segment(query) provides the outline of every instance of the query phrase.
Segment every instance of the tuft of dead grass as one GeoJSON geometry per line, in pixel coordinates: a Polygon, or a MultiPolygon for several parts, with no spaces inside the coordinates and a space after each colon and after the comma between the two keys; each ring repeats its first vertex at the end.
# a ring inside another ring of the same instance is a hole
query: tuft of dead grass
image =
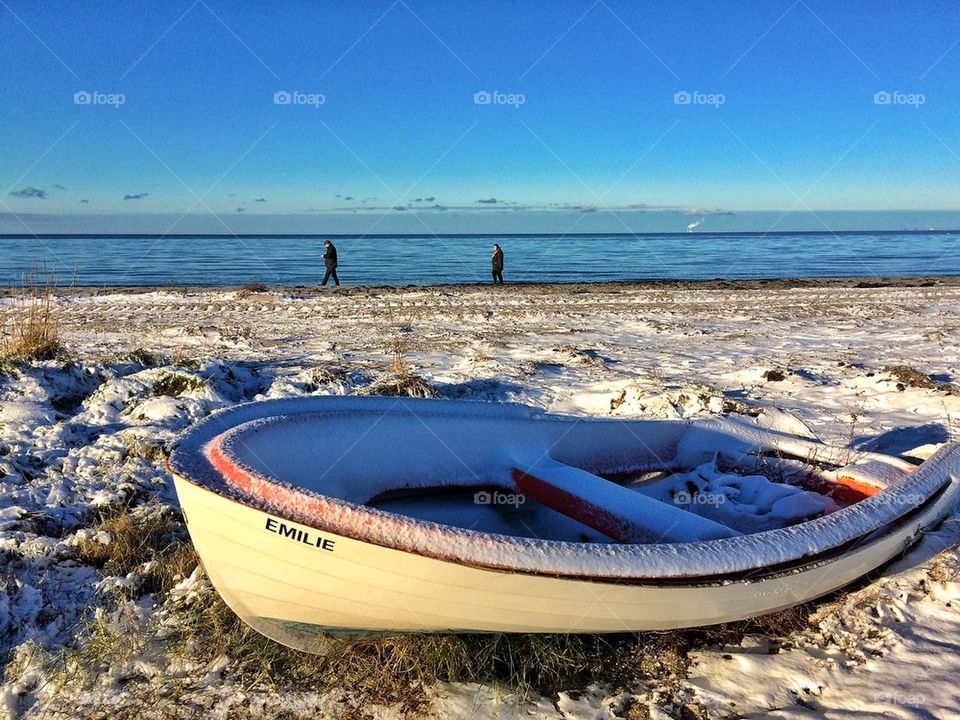
{"type": "Polygon", "coordinates": [[[371,383],[357,391],[361,395],[371,395],[420,398],[431,398],[437,395],[436,390],[426,381],[411,372],[398,373],[392,370],[377,378],[371,383]]]}
{"type": "Polygon", "coordinates": [[[341,383],[346,383],[348,380],[348,372],[346,368],[336,365],[313,368],[310,372],[310,381],[311,389],[315,389],[320,386],[341,383]]]}
{"type": "Polygon", "coordinates": [[[191,544],[185,540],[182,526],[173,510],[165,506],[153,505],[133,509],[123,506],[102,511],[93,528],[93,536],[82,540],[77,546],[75,553],[78,560],[102,569],[106,574],[125,577],[136,571],[138,581],[136,590],[143,594],[168,591],[178,582],[189,575],[199,562],[198,558],[191,544]]]}
{"type": "Polygon", "coordinates": [[[161,356],[142,347],[138,347],[121,356],[120,359],[135,362],[145,367],[153,367],[161,365],[164,359],[161,356]]]}
{"type": "Polygon", "coordinates": [[[749,635],[761,635],[771,639],[771,647],[778,647],[782,641],[786,641],[800,633],[810,629],[812,625],[812,617],[819,606],[815,601],[806,603],[745,620],[725,623],[711,626],[698,630],[688,631],[692,635],[697,636],[700,641],[708,645],[719,645],[736,646],[743,642],[744,638],[749,635]]]}
{"type": "Polygon", "coordinates": [[[425,380],[413,372],[406,359],[407,343],[401,336],[395,336],[390,344],[392,360],[388,370],[368,385],[357,392],[361,395],[372,395],[421,398],[431,398],[437,395],[436,390],[425,380]]]}
{"type": "Polygon", "coordinates": [[[774,368],[764,372],[762,377],[769,382],[780,382],[786,380],[786,372],[780,368],[774,368]]]}
{"type": "Polygon", "coordinates": [[[188,358],[184,356],[184,347],[179,347],[176,352],[172,362],[173,366],[184,368],[190,370],[199,370],[201,365],[199,360],[192,358],[188,358]]]}
{"type": "Polygon", "coordinates": [[[153,392],[154,396],[165,396],[176,397],[186,392],[194,390],[201,390],[207,385],[202,379],[181,373],[171,372],[167,372],[158,377],[153,386],[153,392]]]}
{"type": "Polygon", "coordinates": [[[57,286],[56,277],[52,271],[48,272],[44,266],[24,275],[20,287],[12,292],[13,302],[8,314],[0,320],[0,358],[7,360],[47,360],[55,358],[63,349],[59,334],[59,312],[53,295],[57,286]]]}
{"type": "Polygon", "coordinates": [[[435,397],[437,393],[433,387],[414,372],[407,361],[406,356],[410,348],[410,339],[414,330],[413,321],[414,307],[404,305],[404,300],[401,293],[398,303],[394,303],[387,299],[383,308],[377,315],[380,322],[379,335],[385,338],[385,348],[392,359],[386,371],[367,386],[357,392],[361,395],[378,395],[423,398],[435,397]]]}
{"type": "Polygon", "coordinates": [[[7,377],[15,378],[20,376],[19,370],[16,365],[12,360],[0,356],[0,378],[7,377]]]}
{"type": "Polygon", "coordinates": [[[239,289],[236,293],[236,298],[244,298],[251,295],[269,292],[269,288],[264,284],[256,282],[252,282],[246,284],[239,289]]]}
{"type": "Polygon", "coordinates": [[[891,375],[897,382],[897,389],[902,391],[909,387],[925,389],[931,389],[948,393],[954,395],[960,394],[960,387],[952,383],[938,381],[910,366],[900,365],[884,367],[882,371],[891,375]]]}
{"type": "Polygon", "coordinates": [[[164,445],[151,442],[145,438],[133,435],[126,435],[124,438],[128,458],[140,459],[153,463],[158,463],[164,461],[168,455],[168,451],[164,445]]]}

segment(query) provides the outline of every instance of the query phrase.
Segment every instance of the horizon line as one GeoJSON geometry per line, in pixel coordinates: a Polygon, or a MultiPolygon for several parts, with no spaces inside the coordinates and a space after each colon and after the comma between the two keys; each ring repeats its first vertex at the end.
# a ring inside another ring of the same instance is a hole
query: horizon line
{"type": "Polygon", "coordinates": [[[960,228],[938,229],[912,229],[810,230],[718,231],[618,232],[592,232],[570,233],[561,232],[469,233],[238,233],[92,233],[0,233],[0,239],[231,239],[281,239],[285,238],[302,239],[327,238],[349,239],[428,238],[477,238],[496,237],[501,238],[632,237],[687,236],[762,236],[819,235],[846,236],[850,235],[945,234],[960,234],[960,228]]]}

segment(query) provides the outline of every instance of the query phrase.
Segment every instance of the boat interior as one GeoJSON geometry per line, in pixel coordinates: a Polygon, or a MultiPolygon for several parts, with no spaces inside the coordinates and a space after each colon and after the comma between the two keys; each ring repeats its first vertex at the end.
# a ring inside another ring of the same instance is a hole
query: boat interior
{"type": "Polygon", "coordinates": [[[258,418],[239,424],[217,437],[217,452],[246,469],[282,484],[391,514],[450,527],[510,536],[584,543],[660,543],[704,541],[784,528],[827,515],[881,490],[885,482],[911,469],[903,462],[879,463],[882,473],[860,473],[859,481],[841,482],[843,457],[818,444],[730,423],[594,420],[532,414],[528,407],[453,403],[430,405],[396,403],[385,413],[379,404],[366,411],[307,413],[258,418]]]}

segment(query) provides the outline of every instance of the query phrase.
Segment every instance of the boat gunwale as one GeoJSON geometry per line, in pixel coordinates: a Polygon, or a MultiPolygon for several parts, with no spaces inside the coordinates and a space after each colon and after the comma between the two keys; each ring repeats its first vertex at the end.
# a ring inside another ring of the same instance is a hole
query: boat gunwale
{"type": "MultiPolygon", "coordinates": [[[[169,469],[176,478],[220,499],[282,521],[293,522],[318,532],[375,546],[386,550],[406,553],[445,563],[453,563],[474,569],[506,574],[637,587],[661,588],[676,587],[705,588],[725,586],[731,583],[747,584],[801,574],[823,567],[853,551],[864,551],[872,544],[883,541],[900,530],[912,519],[930,510],[950,489],[950,481],[946,479],[937,491],[920,506],[914,508],[884,527],[857,537],[814,556],[804,556],[796,561],[730,573],[709,575],[641,576],[612,576],[578,573],[563,573],[513,568],[496,565],[464,561],[459,558],[430,554],[406,548],[386,545],[347,535],[338,535],[337,531],[307,523],[288,516],[244,503],[240,499],[219,493],[169,469]]],[[[921,525],[917,535],[926,528],[921,525]]]]}

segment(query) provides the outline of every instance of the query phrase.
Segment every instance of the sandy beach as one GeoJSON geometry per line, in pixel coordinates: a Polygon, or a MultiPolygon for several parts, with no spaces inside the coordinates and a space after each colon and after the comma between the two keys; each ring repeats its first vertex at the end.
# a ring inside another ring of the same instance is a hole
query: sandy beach
{"type": "MultiPolygon", "coordinates": [[[[669,418],[786,411],[820,438],[840,445],[923,458],[960,433],[960,278],[926,278],[685,282],[380,288],[95,288],[58,290],[54,301],[64,350],[55,361],[4,364],[0,370],[0,538],[4,571],[0,586],[0,641],[10,660],[0,697],[0,715],[17,719],[91,716],[185,717],[201,708],[212,717],[244,717],[283,712],[285,717],[401,717],[415,714],[400,704],[358,708],[354,688],[285,690],[235,677],[229,656],[215,665],[194,665],[158,639],[175,631],[185,599],[213,593],[200,569],[184,568],[171,587],[150,590],[148,562],[120,575],[92,561],[89,544],[116,541],[100,523],[104,509],[120,504],[169,512],[174,533],[184,530],[163,459],[180,431],[217,408],[253,399],[368,392],[399,357],[420,388],[440,397],[523,403],[571,415],[669,418]],[[54,661],[107,638],[131,638],[128,653],[107,652],[110,661],[64,672],[54,661]]],[[[597,676],[586,686],[519,701],[509,688],[438,684],[424,689],[420,717],[693,718],[956,717],[960,710],[955,684],[960,662],[954,638],[960,636],[960,524],[954,516],[904,557],[844,595],[818,603],[808,624],[778,633],[751,633],[725,645],[688,633],[682,672],[654,674],[626,686],[597,676]]],[[[14,312],[9,291],[0,302],[0,316],[14,312]]]]}

